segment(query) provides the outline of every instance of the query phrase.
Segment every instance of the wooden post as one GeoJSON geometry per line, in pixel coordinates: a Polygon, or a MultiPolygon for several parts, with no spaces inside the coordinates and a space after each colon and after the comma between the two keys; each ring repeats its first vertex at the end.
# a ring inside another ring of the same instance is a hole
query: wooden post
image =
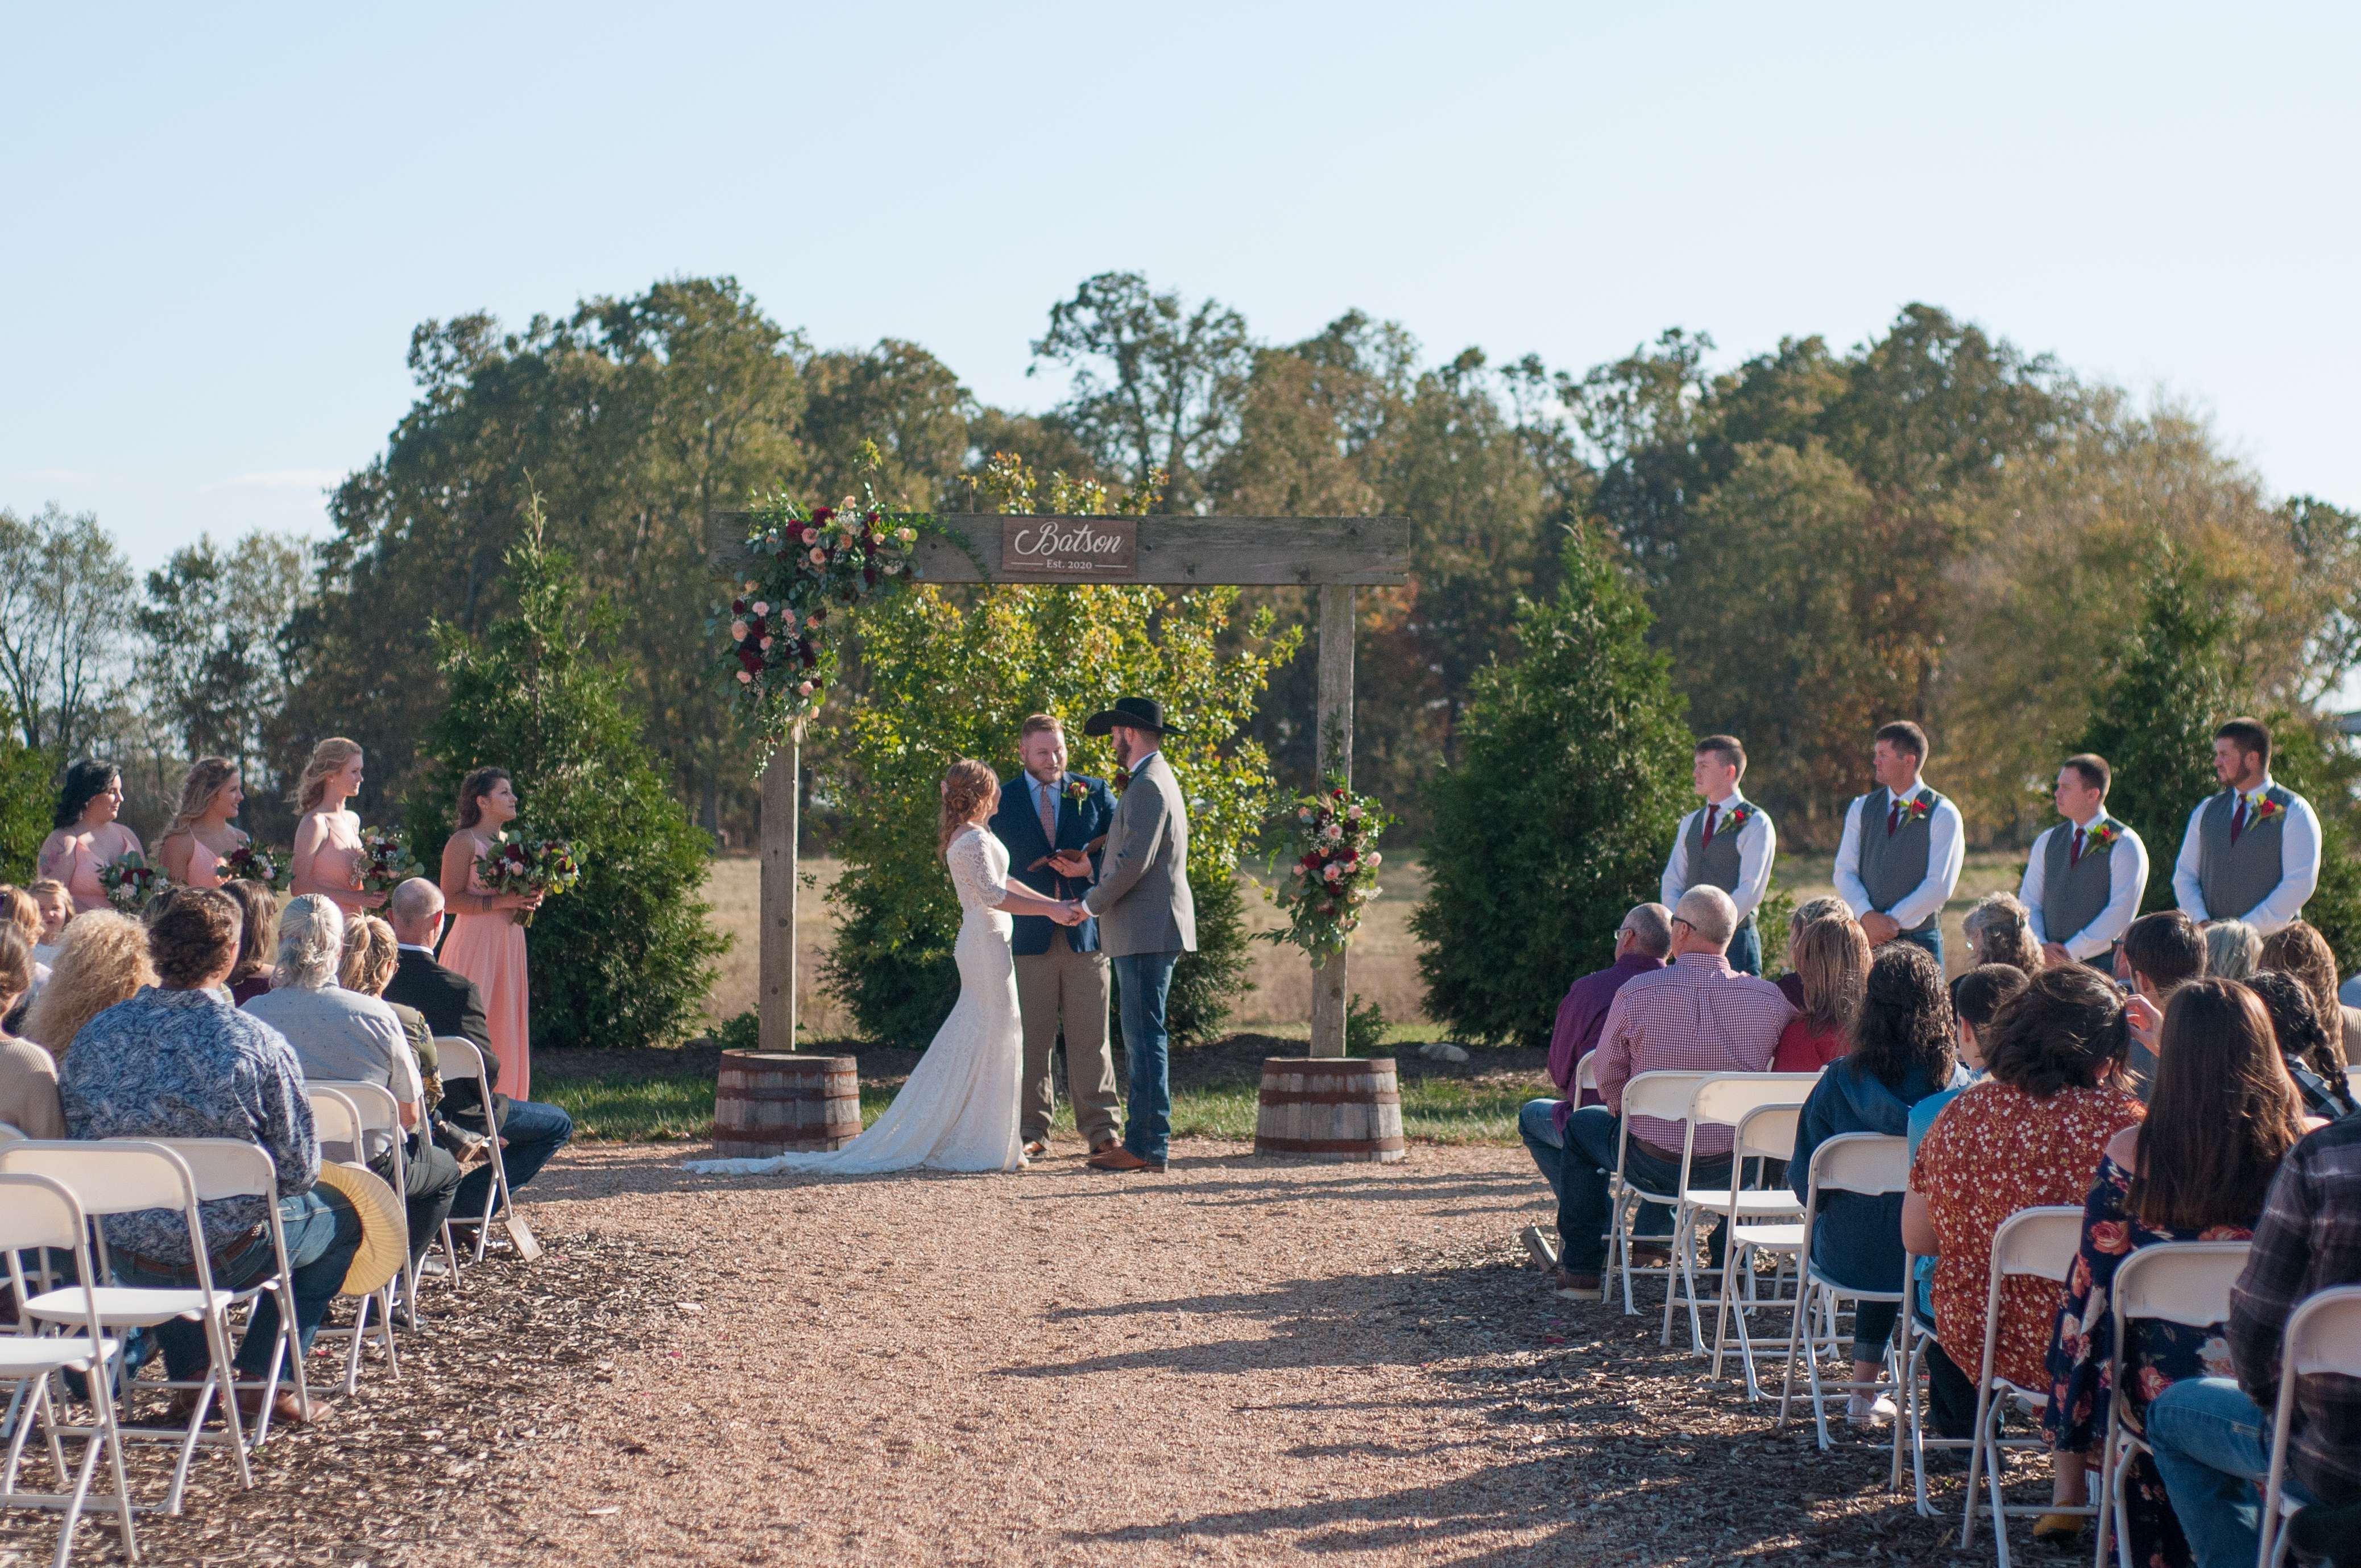
{"type": "MultiPolygon", "coordinates": [[[[1356,588],[1347,585],[1324,584],[1320,591],[1317,679],[1317,749],[1323,778],[1331,773],[1350,784],[1353,730],[1354,662],[1356,588]]],[[[1347,1008],[1347,959],[1341,952],[1320,966],[1313,974],[1310,1054],[1313,1058],[1340,1058],[1345,1055],[1345,1022],[1347,1008]]]]}
{"type": "Polygon", "coordinates": [[[761,817],[762,851],[760,891],[759,1043],[765,1053],[791,1053],[796,1049],[798,884],[796,880],[801,726],[796,726],[763,773],[761,817]]]}

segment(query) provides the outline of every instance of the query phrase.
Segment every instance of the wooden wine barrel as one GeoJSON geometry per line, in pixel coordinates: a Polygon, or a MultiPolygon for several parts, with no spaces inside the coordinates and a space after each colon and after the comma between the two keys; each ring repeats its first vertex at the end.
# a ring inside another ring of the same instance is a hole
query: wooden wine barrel
{"type": "Polygon", "coordinates": [[[1406,1157],[1396,1062],[1391,1058],[1271,1058],[1264,1062],[1255,1146],[1257,1153],[1296,1155],[1346,1161],[1395,1162],[1406,1157]]]}
{"type": "Polygon", "coordinates": [[[862,1131],[855,1058],[848,1056],[827,1057],[731,1049],[721,1054],[713,1136],[719,1157],[764,1157],[788,1151],[826,1151],[840,1147],[862,1131]]]}

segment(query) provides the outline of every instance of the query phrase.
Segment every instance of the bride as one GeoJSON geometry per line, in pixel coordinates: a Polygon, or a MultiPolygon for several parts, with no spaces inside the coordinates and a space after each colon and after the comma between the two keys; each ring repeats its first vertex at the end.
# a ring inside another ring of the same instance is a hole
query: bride
{"type": "Polygon", "coordinates": [[[686,1169],[709,1174],[762,1174],[780,1171],[865,1174],[923,1167],[955,1171],[1005,1171],[1026,1164],[1018,1132],[1022,1035],[1010,943],[1013,914],[1041,915],[1071,926],[1083,918],[1080,905],[1041,897],[1007,881],[1007,850],[983,825],[997,801],[999,781],[983,762],[964,759],[951,764],[941,784],[940,848],[964,913],[955,949],[961,984],[956,1004],[894,1101],[873,1125],[838,1151],[687,1162],[686,1169]]]}

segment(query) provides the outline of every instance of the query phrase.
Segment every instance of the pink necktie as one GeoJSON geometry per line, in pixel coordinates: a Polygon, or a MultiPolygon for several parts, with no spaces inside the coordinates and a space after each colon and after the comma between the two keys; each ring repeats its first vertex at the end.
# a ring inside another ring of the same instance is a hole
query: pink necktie
{"type": "Polygon", "coordinates": [[[1057,828],[1057,809],[1053,796],[1047,788],[1042,788],[1038,795],[1039,817],[1046,839],[1052,850],[1056,849],[1057,828]]]}

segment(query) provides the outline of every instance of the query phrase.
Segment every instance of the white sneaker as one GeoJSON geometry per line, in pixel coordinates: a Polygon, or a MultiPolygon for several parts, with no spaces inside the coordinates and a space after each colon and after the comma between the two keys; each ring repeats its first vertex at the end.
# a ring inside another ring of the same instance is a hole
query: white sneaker
{"type": "Polygon", "coordinates": [[[1558,1263],[1557,1250],[1549,1238],[1538,1225],[1529,1225],[1523,1230],[1521,1238],[1526,1250],[1539,1266],[1545,1271],[1554,1269],[1558,1263]]]}
{"type": "Polygon", "coordinates": [[[1890,1397],[1881,1394],[1872,1398],[1862,1394],[1855,1393],[1848,1398],[1846,1418],[1849,1424],[1860,1427],[1876,1427],[1889,1425],[1896,1419],[1897,1408],[1890,1397]]]}

